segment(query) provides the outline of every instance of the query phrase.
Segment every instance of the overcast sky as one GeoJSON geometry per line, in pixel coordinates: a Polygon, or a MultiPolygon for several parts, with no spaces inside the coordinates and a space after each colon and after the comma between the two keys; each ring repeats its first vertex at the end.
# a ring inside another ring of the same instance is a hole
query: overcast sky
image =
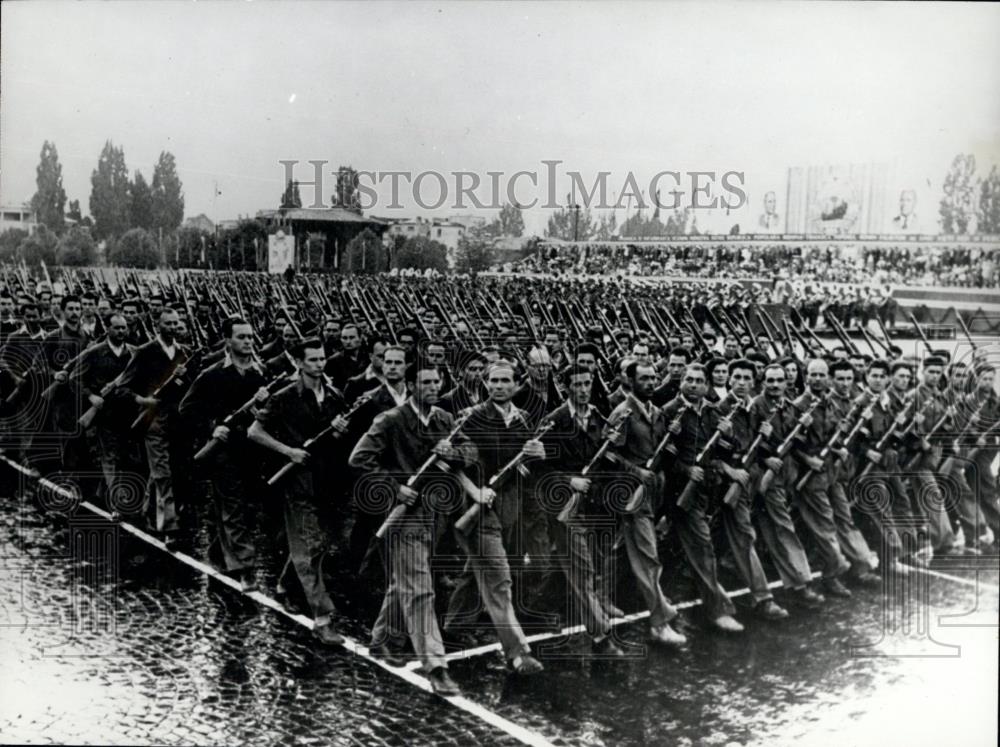
{"type": "MultiPolygon", "coordinates": [[[[2,4],[1,192],[4,204],[31,198],[41,143],[47,138],[58,145],[67,193],[87,210],[91,174],[105,139],[124,147],[128,167],[149,177],[160,150],[175,154],[184,186],[187,216],[204,212],[216,221],[275,207],[284,185],[279,159],[320,159],[374,171],[477,171],[541,171],[543,158],[562,160],[561,170],[611,171],[610,190],[617,193],[630,170],[646,180],[659,170],[743,171],[752,205],[769,189],[782,189],[787,166],[891,161],[901,183],[936,187],[956,152],[974,152],[982,165],[1000,161],[1000,7],[991,4],[742,2],[738,3],[365,3],[161,2],[28,2],[2,4]]],[[[423,214],[404,189],[401,210],[389,210],[385,187],[374,215],[423,214]]],[[[545,197],[544,172],[535,191],[524,181],[519,198],[545,197]]],[[[548,213],[534,209],[528,227],[540,232],[548,213]]],[[[425,201],[434,201],[438,188],[425,181],[425,201]]]]}

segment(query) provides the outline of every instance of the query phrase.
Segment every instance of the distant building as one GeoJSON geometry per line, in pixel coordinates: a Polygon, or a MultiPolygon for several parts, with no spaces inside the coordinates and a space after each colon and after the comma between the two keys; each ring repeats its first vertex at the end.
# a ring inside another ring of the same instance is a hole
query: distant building
{"type": "Polygon", "coordinates": [[[430,231],[431,223],[418,216],[417,218],[387,219],[390,224],[388,232],[391,237],[401,236],[404,238],[413,238],[420,237],[431,238],[430,231]]]}
{"type": "Polygon", "coordinates": [[[213,222],[203,213],[196,216],[190,217],[186,219],[183,225],[187,228],[195,228],[202,232],[213,233],[215,229],[213,222]]]}
{"type": "Polygon", "coordinates": [[[38,226],[36,219],[35,213],[28,203],[21,205],[4,205],[0,206],[0,233],[12,229],[17,229],[25,231],[29,234],[33,234],[38,226]]]}
{"type": "Polygon", "coordinates": [[[463,225],[467,231],[474,228],[480,229],[485,228],[487,221],[485,217],[471,214],[466,214],[462,215],[452,215],[447,218],[448,222],[463,225]]]}
{"type": "Polygon", "coordinates": [[[431,225],[430,239],[445,245],[449,251],[454,251],[457,247],[460,239],[466,234],[467,229],[463,224],[447,221],[434,221],[431,225]]]}
{"type": "Polygon", "coordinates": [[[381,237],[389,227],[385,220],[367,216],[339,207],[324,209],[308,209],[296,208],[258,211],[256,217],[270,233],[279,230],[294,237],[295,249],[294,266],[298,269],[317,268],[342,269],[343,252],[350,241],[365,230],[369,230],[381,237]]]}

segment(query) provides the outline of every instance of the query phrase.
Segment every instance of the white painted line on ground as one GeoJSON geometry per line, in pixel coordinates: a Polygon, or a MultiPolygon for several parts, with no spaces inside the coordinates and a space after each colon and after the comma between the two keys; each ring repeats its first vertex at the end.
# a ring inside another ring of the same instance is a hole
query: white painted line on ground
{"type": "MultiPolygon", "coordinates": [[[[962,578],[938,571],[917,566],[910,566],[911,571],[920,573],[949,580],[959,584],[977,588],[986,588],[1000,594],[1000,586],[979,580],[978,576],[973,579],[962,578]]],[[[994,570],[991,568],[983,570],[994,570]]]]}
{"type": "MultiPolygon", "coordinates": [[[[447,655],[446,660],[450,661],[469,658],[500,650],[502,646],[497,642],[455,652],[447,655]]],[[[585,632],[586,628],[583,624],[564,628],[557,632],[551,632],[535,634],[527,637],[528,643],[554,639],[585,632]]],[[[610,621],[613,628],[648,618],[650,614],[647,610],[628,614],[621,618],[614,618],[610,621]]],[[[696,599],[677,603],[674,607],[678,610],[693,608],[702,604],[702,599],[696,599]]],[[[730,598],[739,597],[751,593],[750,588],[744,588],[731,592],[726,592],[730,598]]],[[[768,583],[768,589],[783,587],[781,580],[768,583]]],[[[822,576],[821,572],[812,573],[813,580],[822,576]]],[[[407,666],[415,669],[419,664],[412,662],[407,666]]]]}
{"type": "MultiPolygon", "coordinates": [[[[106,511],[86,501],[82,501],[80,505],[115,524],[136,537],[239,593],[281,614],[306,628],[312,630],[314,626],[313,620],[303,615],[291,613],[282,604],[258,591],[244,592],[239,582],[201,561],[186,554],[168,549],[162,541],[126,522],[117,521],[106,511]]],[[[441,698],[452,705],[525,744],[535,747],[552,747],[552,743],[541,735],[519,725],[461,695],[441,698]]],[[[418,688],[432,694],[433,688],[428,680],[409,667],[391,667],[378,657],[372,655],[366,646],[348,636],[344,636],[343,648],[418,688]]]]}

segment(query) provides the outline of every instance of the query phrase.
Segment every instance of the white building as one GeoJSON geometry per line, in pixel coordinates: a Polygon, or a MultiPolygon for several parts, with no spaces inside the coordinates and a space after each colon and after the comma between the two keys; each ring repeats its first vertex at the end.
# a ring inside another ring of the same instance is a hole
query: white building
{"type": "Polygon", "coordinates": [[[21,205],[4,205],[0,206],[0,233],[12,229],[19,229],[25,231],[30,234],[33,234],[37,228],[38,224],[33,210],[28,203],[21,205]]]}

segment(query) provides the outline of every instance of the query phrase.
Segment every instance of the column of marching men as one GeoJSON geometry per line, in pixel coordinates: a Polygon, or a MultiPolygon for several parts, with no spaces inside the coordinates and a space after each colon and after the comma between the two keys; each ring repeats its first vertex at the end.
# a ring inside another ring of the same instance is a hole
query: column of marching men
{"type": "Polygon", "coordinates": [[[998,406],[992,365],[980,354],[962,362],[932,349],[918,361],[891,347],[883,357],[864,355],[854,346],[800,346],[681,327],[662,341],[645,325],[580,336],[554,325],[524,337],[525,326],[443,315],[440,325],[390,326],[284,305],[265,329],[210,296],[182,297],[138,285],[113,292],[95,283],[78,295],[48,283],[8,283],[0,296],[0,385],[3,456],[31,465],[40,474],[91,475],[80,483],[115,515],[160,536],[169,548],[186,548],[195,527],[198,477],[209,483],[210,560],[249,591],[258,585],[260,515],[286,555],[275,595],[310,612],[319,642],[341,644],[335,596],[353,591],[331,588],[331,566],[380,569],[387,587],[371,636],[371,651],[396,667],[415,655],[438,693],[459,692],[447,669],[445,640],[465,647],[495,635],[513,672],[526,675],[542,671],[524,631],[556,628],[570,620],[583,623],[598,657],[624,656],[611,624],[626,609],[648,610],[649,640],[667,646],[684,645],[689,629],[664,591],[663,570],[689,576],[708,625],[731,635],[745,630],[718,574],[723,561],[750,591],[746,613],[773,622],[790,616],[772,595],[760,556],[770,557],[793,615],[852,595],[851,586],[880,586],[882,574],[905,574],[936,556],[992,550],[1000,533],[996,472],[998,406]],[[437,613],[438,593],[449,595],[441,622],[437,613]]]}

